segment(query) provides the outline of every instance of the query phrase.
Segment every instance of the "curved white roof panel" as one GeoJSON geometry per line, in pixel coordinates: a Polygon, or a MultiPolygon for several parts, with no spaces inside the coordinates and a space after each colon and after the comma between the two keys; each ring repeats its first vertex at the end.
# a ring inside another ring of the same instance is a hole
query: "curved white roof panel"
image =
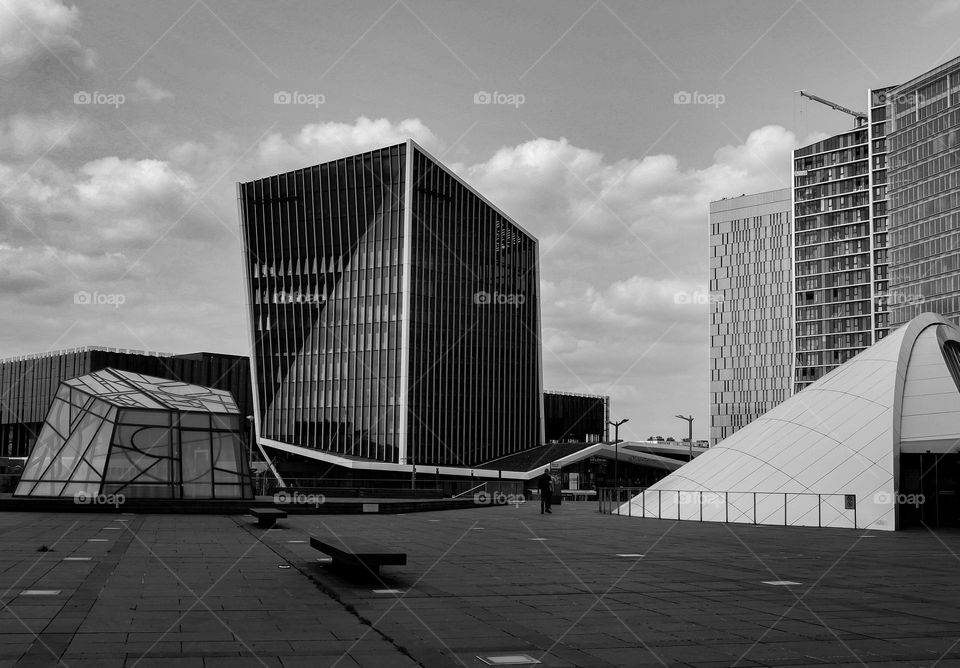
{"type": "Polygon", "coordinates": [[[913,445],[925,449],[953,447],[960,436],[960,395],[954,373],[960,375],[947,361],[955,344],[960,363],[960,331],[942,316],[923,314],[685,465],[618,509],[617,513],[640,516],[787,525],[851,527],[892,530],[896,527],[895,506],[899,453],[913,445]]]}

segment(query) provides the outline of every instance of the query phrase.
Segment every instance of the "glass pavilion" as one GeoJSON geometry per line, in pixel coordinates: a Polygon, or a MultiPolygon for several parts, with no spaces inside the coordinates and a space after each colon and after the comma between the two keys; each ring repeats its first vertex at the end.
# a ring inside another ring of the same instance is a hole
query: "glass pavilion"
{"type": "Polygon", "coordinates": [[[120,494],[130,498],[233,498],[252,498],[249,472],[244,453],[241,416],[230,392],[108,368],[61,382],[14,495],[19,496],[66,497],[81,495],[120,494]]]}

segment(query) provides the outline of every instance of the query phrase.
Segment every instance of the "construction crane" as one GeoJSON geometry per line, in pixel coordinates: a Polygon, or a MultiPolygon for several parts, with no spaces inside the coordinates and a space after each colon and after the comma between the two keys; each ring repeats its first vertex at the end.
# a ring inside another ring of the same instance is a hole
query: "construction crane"
{"type": "Polygon", "coordinates": [[[865,125],[867,121],[867,115],[863,112],[859,112],[849,109],[831,101],[802,90],[796,91],[802,96],[830,107],[835,110],[851,115],[855,118],[855,129],[865,125]]]}

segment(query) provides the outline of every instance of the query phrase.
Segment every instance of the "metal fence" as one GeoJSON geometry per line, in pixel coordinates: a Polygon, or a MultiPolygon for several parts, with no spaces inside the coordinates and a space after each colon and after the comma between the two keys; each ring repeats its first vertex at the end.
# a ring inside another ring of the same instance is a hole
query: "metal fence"
{"type": "Polygon", "coordinates": [[[857,500],[856,495],[781,492],[731,491],[720,492],[701,490],[652,490],[637,487],[599,488],[598,499],[600,513],[659,519],[776,525],[857,528],[857,500]]]}

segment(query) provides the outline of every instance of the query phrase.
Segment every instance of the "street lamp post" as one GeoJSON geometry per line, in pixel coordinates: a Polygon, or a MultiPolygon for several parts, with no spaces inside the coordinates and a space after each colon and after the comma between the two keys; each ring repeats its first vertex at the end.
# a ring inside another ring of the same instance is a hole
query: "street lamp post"
{"type": "Polygon", "coordinates": [[[614,473],[615,483],[615,487],[619,488],[618,461],[619,426],[629,421],[628,417],[616,422],[609,421],[609,424],[615,428],[615,438],[614,442],[615,448],[615,469],[614,473]]]}
{"type": "Polygon", "coordinates": [[[689,455],[689,459],[691,462],[693,458],[692,453],[692,426],[694,418],[691,414],[691,416],[676,415],[675,417],[687,421],[688,425],[688,437],[689,455]]]}

